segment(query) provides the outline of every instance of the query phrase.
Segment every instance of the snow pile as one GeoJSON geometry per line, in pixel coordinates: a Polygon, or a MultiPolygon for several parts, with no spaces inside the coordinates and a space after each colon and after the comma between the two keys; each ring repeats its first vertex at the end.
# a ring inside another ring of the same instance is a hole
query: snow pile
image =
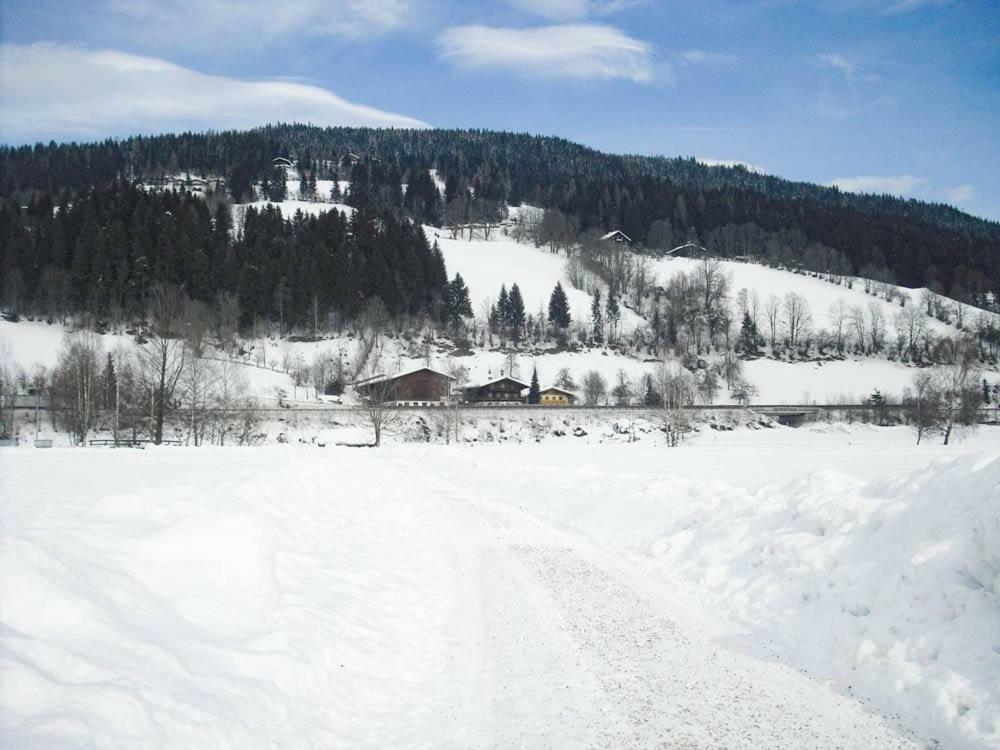
{"type": "MultiPolygon", "coordinates": [[[[707,454],[716,456],[717,476],[731,473],[719,465],[730,457],[716,450],[680,449],[680,464],[657,471],[629,464],[614,472],[582,458],[574,479],[530,495],[526,504],[650,565],[667,580],[677,576],[703,593],[706,603],[750,631],[739,639],[756,654],[786,661],[905,720],[921,734],[950,748],[1000,747],[1000,459],[997,452],[974,453],[890,478],[862,479],[813,459],[809,470],[751,489],[738,479],[695,478],[683,453],[698,467],[707,454]]],[[[543,475],[533,473],[517,482],[541,483],[543,475]]]]}
{"type": "Polygon", "coordinates": [[[285,450],[93,451],[67,450],[2,457],[9,470],[0,477],[4,516],[0,536],[0,747],[280,747],[292,742],[298,747],[400,746],[416,739],[393,732],[430,732],[422,713],[438,705],[429,684],[448,651],[438,635],[450,601],[442,586],[449,568],[440,550],[409,530],[418,513],[407,504],[405,482],[384,476],[376,485],[364,478],[370,472],[342,473],[332,487],[328,452],[294,456],[285,450]],[[57,460],[74,480],[48,469],[57,460]],[[414,717],[409,723],[390,720],[397,713],[414,717]]]}
{"type": "Polygon", "coordinates": [[[668,519],[640,546],[661,568],[682,574],[705,588],[736,617],[781,650],[789,661],[913,720],[926,735],[944,741],[946,746],[1000,746],[1000,458],[969,457],[890,480],[877,480],[867,485],[837,472],[821,470],[750,493],[724,486],[679,489],[675,480],[649,490],[656,497],[669,499],[668,519]]]}

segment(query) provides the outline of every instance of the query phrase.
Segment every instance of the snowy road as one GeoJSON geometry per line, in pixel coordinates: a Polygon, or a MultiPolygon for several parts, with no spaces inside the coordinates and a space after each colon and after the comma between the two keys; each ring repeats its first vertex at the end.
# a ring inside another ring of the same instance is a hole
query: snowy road
{"type": "Polygon", "coordinates": [[[700,612],[579,537],[555,529],[505,505],[422,476],[421,502],[427,504],[428,533],[450,528],[439,541],[454,548],[462,561],[470,618],[482,632],[483,643],[471,660],[480,669],[481,729],[474,744],[487,747],[744,748],[882,748],[914,746],[849,699],[836,695],[792,670],[739,655],[712,641],[713,627],[700,612]]]}
{"type": "Polygon", "coordinates": [[[723,645],[724,629],[683,596],[577,534],[556,528],[479,488],[444,479],[412,452],[195,450],[9,452],[3,456],[3,536],[0,540],[0,699],[0,745],[7,747],[457,747],[872,748],[915,747],[857,703],[780,664],[755,659],[723,645]]]}

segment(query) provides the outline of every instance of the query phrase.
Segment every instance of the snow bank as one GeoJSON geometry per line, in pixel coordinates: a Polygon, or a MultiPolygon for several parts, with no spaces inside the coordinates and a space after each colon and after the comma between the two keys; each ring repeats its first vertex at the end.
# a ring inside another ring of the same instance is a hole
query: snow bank
{"type": "MultiPolygon", "coordinates": [[[[417,512],[407,505],[405,481],[383,476],[377,484],[366,479],[370,472],[343,473],[330,487],[329,451],[294,455],[285,450],[93,451],[65,449],[42,456],[23,451],[3,455],[3,522],[0,534],[0,744],[4,747],[283,747],[323,747],[416,745],[416,739],[433,735],[424,713],[439,706],[434,696],[449,684],[428,673],[448,656],[439,634],[450,604],[442,583],[450,573],[443,552],[412,531],[417,512]],[[57,460],[64,471],[47,470],[57,460]]],[[[349,462],[358,470],[366,457],[353,453],[349,462]]]]}
{"type": "Polygon", "coordinates": [[[885,431],[873,430],[873,438],[853,447],[855,435],[795,434],[815,443],[779,451],[767,441],[792,440],[792,431],[753,437],[760,445],[734,449],[704,446],[651,453],[630,447],[572,448],[574,475],[566,478],[523,455],[478,456],[474,471],[482,481],[521,504],[631,557],[667,580],[690,587],[708,606],[746,631],[731,638],[758,656],[782,660],[903,720],[923,736],[949,748],[1000,748],[1000,450],[975,451],[918,468],[932,457],[955,456],[945,450],[889,449],[885,431]]]}
{"type": "Polygon", "coordinates": [[[1000,458],[978,456],[939,465],[892,480],[880,479],[866,485],[838,472],[821,470],[750,493],[726,486],[682,487],[672,479],[648,490],[654,498],[671,498],[671,508],[636,546],[660,567],[683,575],[710,591],[716,600],[788,660],[850,692],[858,693],[888,710],[911,718],[926,736],[940,740],[948,747],[1000,747],[1000,458]]]}

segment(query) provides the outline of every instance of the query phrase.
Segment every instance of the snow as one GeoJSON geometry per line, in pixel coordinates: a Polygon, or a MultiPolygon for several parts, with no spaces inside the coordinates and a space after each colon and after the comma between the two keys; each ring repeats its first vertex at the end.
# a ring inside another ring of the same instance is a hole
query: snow
{"type": "MultiPolygon", "coordinates": [[[[437,241],[443,254],[449,276],[460,273],[469,289],[473,310],[476,316],[483,318],[483,308],[496,301],[502,283],[509,289],[516,282],[524,298],[526,313],[536,315],[540,309],[547,315],[549,299],[556,282],[561,283],[567,295],[572,320],[589,322],[592,299],[589,294],[573,287],[565,273],[566,257],[530,245],[517,242],[501,235],[491,241],[459,239],[451,240],[447,231],[425,226],[429,238],[437,241]]],[[[623,334],[630,332],[644,321],[627,308],[622,307],[621,329],[623,334]]]]}
{"type": "Polygon", "coordinates": [[[354,214],[354,208],[345,204],[313,201],[289,200],[278,202],[261,200],[243,204],[235,204],[234,209],[238,212],[239,222],[241,224],[246,209],[252,207],[259,211],[270,206],[278,208],[281,212],[283,217],[290,219],[299,211],[308,216],[316,216],[333,210],[337,210],[349,217],[354,214]]]}
{"type": "Polygon", "coordinates": [[[999,645],[1000,430],[986,429],[956,446],[912,446],[912,436],[900,430],[820,428],[707,434],[686,447],[583,445],[572,440],[540,447],[396,447],[373,450],[304,447],[3,450],[0,455],[0,746],[201,747],[509,747],[516,746],[881,747],[1000,747],[999,645]]]}
{"type": "MultiPolygon", "coordinates": [[[[756,290],[760,298],[761,318],[758,324],[765,335],[767,330],[762,309],[769,294],[773,294],[782,299],[788,293],[793,292],[804,296],[808,302],[815,327],[833,329],[829,314],[831,306],[842,299],[847,307],[859,305],[868,311],[868,305],[874,301],[883,310],[889,335],[894,335],[893,322],[902,308],[897,301],[893,302],[865,293],[863,279],[854,279],[853,288],[834,284],[815,277],[753,263],[719,260],[722,270],[731,276],[731,293],[734,299],[740,289],[756,290]]],[[[703,262],[697,258],[669,257],[654,262],[654,271],[660,284],[664,284],[677,272],[692,273],[703,262]]],[[[935,332],[953,335],[957,332],[955,328],[930,317],[927,326],[935,332]]],[[[908,298],[907,304],[920,304],[922,291],[896,286],[896,291],[908,298]]],[[[965,305],[966,310],[974,315],[982,311],[965,305]]]]}
{"type": "MultiPolygon", "coordinates": [[[[915,367],[880,359],[871,358],[793,363],[767,359],[759,359],[743,363],[746,376],[759,390],[753,402],[761,404],[810,404],[863,403],[877,388],[890,402],[898,402],[905,389],[911,388],[914,376],[919,370],[915,367]]],[[[990,382],[1000,382],[1000,373],[986,371],[983,376],[990,382]]]]}

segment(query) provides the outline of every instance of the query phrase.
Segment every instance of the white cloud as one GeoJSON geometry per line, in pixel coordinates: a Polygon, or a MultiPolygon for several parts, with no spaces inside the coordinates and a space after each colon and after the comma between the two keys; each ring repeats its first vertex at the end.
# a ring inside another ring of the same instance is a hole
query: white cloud
{"type": "Polygon", "coordinates": [[[839,71],[849,80],[853,80],[855,75],[856,69],[855,65],[844,56],[838,53],[829,53],[817,55],[815,59],[821,65],[832,68],[839,71]]]}
{"type": "Polygon", "coordinates": [[[48,43],[26,45],[0,44],[0,88],[4,93],[0,116],[0,132],[6,141],[21,141],[47,138],[92,137],[139,132],[160,132],[185,128],[239,128],[279,121],[308,122],[323,125],[364,125],[394,127],[417,127],[425,125],[418,120],[350,102],[323,88],[284,81],[245,81],[200,73],[159,59],[106,50],[94,51],[48,43]]]}
{"type": "Polygon", "coordinates": [[[947,196],[948,203],[959,204],[970,201],[975,198],[975,191],[972,185],[968,184],[962,184],[948,191],[947,196]]]}
{"type": "Polygon", "coordinates": [[[441,57],[461,67],[505,69],[528,75],[574,78],[622,78],[638,82],[649,81],[654,77],[650,46],[610,26],[590,24],[569,24],[522,29],[479,26],[461,26],[447,29],[437,38],[441,57]]]}
{"type": "Polygon", "coordinates": [[[589,16],[607,16],[639,3],[643,0],[506,0],[509,4],[518,9],[550,20],[559,21],[571,21],[583,19],[589,16]]]}
{"type": "Polygon", "coordinates": [[[740,166],[751,172],[761,173],[765,173],[764,168],[745,161],[735,160],[726,160],[698,157],[697,161],[707,166],[735,167],[740,166]]]}
{"type": "Polygon", "coordinates": [[[919,191],[926,185],[927,180],[909,175],[901,175],[897,176],[864,176],[836,178],[828,186],[835,186],[844,191],[859,193],[887,194],[907,196],[919,191]]]}
{"type": "Polygon", "coordinates": [[[400,27],[409,21],[411,13],[410,0],[283,0],[277,2],[271,0],[108,0],[111,10],[135,22],[132,32],[144,39],[189,47],[210,44],[214,46],[253,46],[269,40],[301,34],[347,38],[359,38],[376,36],[400,27]]]}
{"type": "Polygon", "coordinates": [[[734,62],[738,60],[737,56],[726,53],[711,52],[695,49],[683,51],[681,54],[681,61],[685,64],[693,65],[696,64],[725,64],[734,62]]]}
{"type": "Polygon", "coordinates": [[[886,13],[893,14],[905,13],[929,6],[944,6],[950,4],[953,0],[899,0],[886,9],[886,13]]]}

